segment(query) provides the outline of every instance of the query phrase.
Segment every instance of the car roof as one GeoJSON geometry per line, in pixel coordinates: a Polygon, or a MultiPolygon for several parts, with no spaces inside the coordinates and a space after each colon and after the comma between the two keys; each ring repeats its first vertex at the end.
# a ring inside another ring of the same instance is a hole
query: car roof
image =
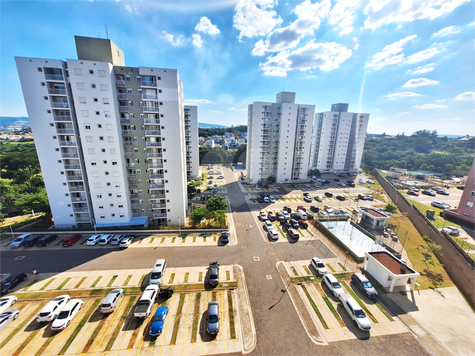
{"type": "Polygon", "coordinates": [[[362,282],[369,282],[369,281],[363,274],[359,273],[355,273],[354,275],[362,282]]]}
{"type": "Polygon", "coordinates": [[[325,277],[329,279],[331,283],[332,282],[333,283],[334,282],[338,282],[338,281],[334,275],[332,274],[326,274],[325,277]]]}
{"type": "Polygon", "coordinates": [[[83,302],[79,299],[71,299],[65,306],[63,309],[63,311],[67,311],[72,309],[76,304],[76,303],[81,302],[83,302]]]}

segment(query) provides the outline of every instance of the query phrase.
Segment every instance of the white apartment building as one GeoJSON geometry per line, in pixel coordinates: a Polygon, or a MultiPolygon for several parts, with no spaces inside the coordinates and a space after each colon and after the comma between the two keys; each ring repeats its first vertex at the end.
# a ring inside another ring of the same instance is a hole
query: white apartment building
{"type": "Polygon", "coordinates": [[[310,159],[310,167],[325,172],[339,173],[346,172],[356,172],[360,168],[363,152],[369,118],[369,114],[357,113],[348,112],[348,104],[339,103],[332,105],[330,112],[323,112],[315,114],[315,119],[313,127],[312,142],[312,147],[310,159]]]}
{"type": "Polygon", "coordinates": [[[276,103],[264,102],[255,102],[248,107],[247,156],[247,181],[251,183],[262,183],[274,181],[280,183],[301,182],[306,180],[309,166],[312,127],[315,110],[315,105],[295,104],[295,92],[279,92],[276,97],[276,103]]]}
{"type": "MultiPolygon", "coordinates": [[[[121,226],[176,225],[184,223],[186,218],[187,196],[186,192],[188,143],[186,139],[182,84],[177,70],[151,67],[125,67],[123,52],[110,40],[75,36],[78,59],[59,60],[22,57],[15,57],[21,84],[41,167],[56,228],[67,228],[121,226]]],[[[192,123],[188,132],[196,139],[188,141],[190,146],[197,146],[197,118],[195,135],[192,123]]],[[[189,167],[199,164],[196,158],[189,167]]],[[[198,147],[190,149],[197,152],[198,147]]]]}
{"type": "Polygon", "coordinates": [[[185,113],[185,129],[186,159],[187,179],[200,179],[199,164],[199,153],[198,130],[198,110],[197,106],[185,105],[184,109],[185,113]]]}

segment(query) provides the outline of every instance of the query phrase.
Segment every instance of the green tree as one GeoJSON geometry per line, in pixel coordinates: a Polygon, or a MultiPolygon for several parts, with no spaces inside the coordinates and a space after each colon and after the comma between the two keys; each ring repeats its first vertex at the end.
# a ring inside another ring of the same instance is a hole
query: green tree
{"type": "Polygon", "coordinates": [[[321,172],[317,169],[310,169],[308,173],[309,173],[309,175],[313,177],[314,176],[318,178],[321,177],[321,172]]]}
{"type": "Polygon", "coordinates": [[[188,199],[192,199],[192,198],[196,192],[196,186],[193,184],[188,184],[187,187],[187,191],[188,199]]]}
{"type": "Polygon", "coordinates": [[[384,210],[388,212],[392,213],[397,211],[397,207],[396,205],[392,203],[388,203],[385,207],[384,210]]]}
{"type": "Polygon", "coordinates": [[[50,208],[45,188],[36,193],[26,194],[20,196],[15,202],[15,207],[19,210],[26,214],[33,210],[36,212],[43,212],[50,213],[50,208]]]}
{"type": "Polygon", "coordinates": [[[204,217],[208,214],[208,210],[206,208],[202,207],[195,207],[193,211],[190,216],[190,220],[192,221],[194,225],[199,224],[204,217]]]}
{"type": "Polygon", "coordinates": [[[227,206],[228,205],[222,196],[218,196],[218,197],[208,199],[207,203],[206,204],[206,208],[207,208],[209,212],[220,210],[225,210],[225,209],[227,206]]]}
{"type": "Polygon", "coordinates": [[[226,211],[224,210],[216,210],[211,212],[210,213],[211,217],[216,220],[216,221],[221,229],[222,228],[226,227],[226,211]]]}

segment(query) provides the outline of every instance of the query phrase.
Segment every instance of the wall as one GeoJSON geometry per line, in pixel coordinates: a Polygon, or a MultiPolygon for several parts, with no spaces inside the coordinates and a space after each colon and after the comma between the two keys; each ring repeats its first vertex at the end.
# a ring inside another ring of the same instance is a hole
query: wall
{"type": "Polygon", "coordinates": [[[401,212],[407,212],[411,221],[419,232],[423,235],[430,237],[433,242],[439,245],[443,248],[443,254],[439,257],[439,261],[443,264],[445,269],[452,280],[457,286],[471,305],[473,307],[475,307],[475,290],[473,287],[475,284],[475,262],[449,237],[439,231],[431,225],[429,221],[413,207],[409,203],[377,170],[373,170],[376,178],[386,192],[396,204],[401,212]]]}

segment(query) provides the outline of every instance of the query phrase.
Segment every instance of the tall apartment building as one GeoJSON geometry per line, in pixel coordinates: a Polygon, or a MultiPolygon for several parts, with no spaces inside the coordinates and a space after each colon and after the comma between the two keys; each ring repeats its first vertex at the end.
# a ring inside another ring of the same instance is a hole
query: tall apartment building
{"type": "Polygon", "coordinates": [[[247,180],[251,183],[265,182],[267,180],[280,183],[291,182],[301,182],[306,180],[309,166],[312,127],[315,110],[315,105],[295,104],[295,92],[279,92],[276,97],[276,103],[264,102],[255,102],[248,106],[247,157],[247,180]]]}
{"type": "Polygon", "coordinates": [[[21,84],[41,167],[56,228],[122,226],[175,225],[185,222],[187,202],[186,177],[187,172],[185,138],[185,122],[182,84],[177,70],[151,67],[126,67],[123,52],[110,40],[75,36],[78,59],[59,60],[22,57],[15,57],[21,84]]]}
{"type": "Polygon", "coordinates": [[[198,110],[197,106],[185,105],[184,109],[185,115],[185,133],[186,155],[186,170],[188,179],[200,179],[199,164],[199,154],[198,131],[198,110]]]}
{"type": "Polygon", "coordinates": [[[360,168],[369,118],[369,114],[355,113],[348,112],[348,104],[339,103],[332,105],[330,112],[323,112],[315,114],[312,137],[312,147],[310,159],[310,167],[315,168],[323,172],[332,172],[336,173],[347,172],[355,172],[360,168]]]}

